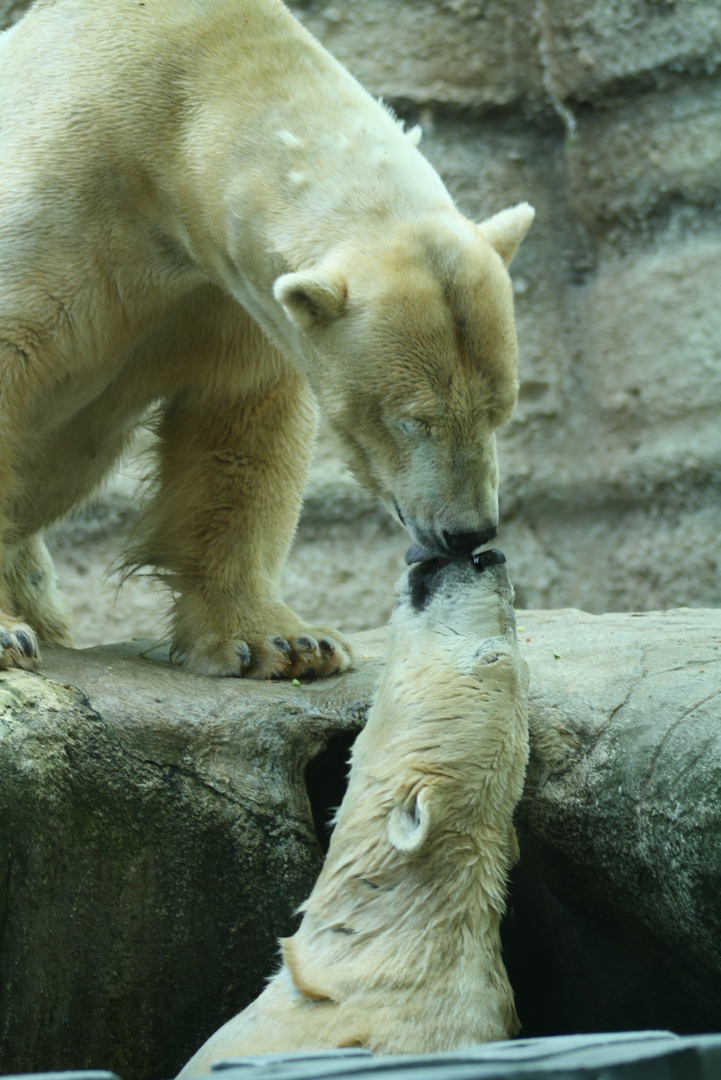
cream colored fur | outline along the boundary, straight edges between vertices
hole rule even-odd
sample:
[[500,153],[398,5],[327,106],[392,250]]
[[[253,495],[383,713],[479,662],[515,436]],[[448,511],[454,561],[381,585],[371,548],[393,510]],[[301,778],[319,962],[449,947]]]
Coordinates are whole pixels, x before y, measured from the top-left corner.
[[429,581],[422,566],[407,575],[391,625],[388,659],[366,727],[354,745],[350,777],[322,872],[307,902],[299,932],[282,942],[283,966],[257,1000],[213,1035],[179,1074],[183,1079],[207,1074],[214,1059],[247,1054],[360,1045],[378,1053],[440,1051],[512,1036],[519,1029],[512,994],[501,956],[499,924],[504,908],[507,871],[518,855],[512,815],[521,794],[528,751],[527,708],[528,671],[517,647],[511,588],[503,565],[476,572],[469,561],[451,563]]
[[[344,442],[350,466],[431,552],[445,550],[447,536],[460,536],[464,545],[493,531],[497,518],[496,428],[510,417],[516,397],[516,342],[507,265],[530,223],[533,211],[524,204],[476,226],[458,213],[439,178],[398,124],[316,43],[277,0],[40,0],[0,44],[0,612],[0,666],[35,664],[37,637],[68,641],[68,628],[40,531],[88,497],[114,464],[145,409],[159,402],[157,484],[127,560],[165,574],[174,592],[173,646],[195,672],[224,675],[328,674],[351,664],[350,645],[335,631],[307,625],[281,602],[279,580],[296,526],[320,404]],[[17,576],[25,566],[35,584]]]

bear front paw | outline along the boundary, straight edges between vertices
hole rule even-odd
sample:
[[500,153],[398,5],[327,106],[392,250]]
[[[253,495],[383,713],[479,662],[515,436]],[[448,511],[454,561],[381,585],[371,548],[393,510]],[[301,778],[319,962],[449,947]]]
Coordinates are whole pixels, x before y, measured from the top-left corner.
[[323,677],[343,672],[352,666],[353,656],[351,643],[336,632],[323,629],[305,629],[296,634],[276,634],[259,641],[247,641],[219,642],[210,647],[199,642],[183,651],[184,663],[189,670],[197,674],[265,679],[306,679]]
[[35,668],[40,658],[40,654],[35,633],[27,624],[8,618],[0,617],[0,669],[5,669],[13,667],[31,670]]

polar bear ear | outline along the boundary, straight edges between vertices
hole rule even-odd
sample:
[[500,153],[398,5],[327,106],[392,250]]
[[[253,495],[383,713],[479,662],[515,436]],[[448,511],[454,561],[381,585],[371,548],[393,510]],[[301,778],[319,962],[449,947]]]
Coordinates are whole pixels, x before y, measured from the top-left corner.
[[307,331],[319,325],[326,324],[344,313],[347,296],[347,286],[341,278],[332,277],[310,271],[283,275],[276,280],[273,291],[276,299],[280,302],[289,318],[302,330]]
[[535,213],[534,209],[527,203],[522,203],[513,207],[505,209],[478,225],[478,229],[491,244],[501,257],[505,265],[509,266],[520,244],[534,219]]
[[410,802],[398,803],[393,807],[388,818],[387,833],[390,844],[403,854],[412,854],[419,851],[427,840],[432,824],[432,819],[430,803],[431,791],[427,786],[422,788],[415,798]]

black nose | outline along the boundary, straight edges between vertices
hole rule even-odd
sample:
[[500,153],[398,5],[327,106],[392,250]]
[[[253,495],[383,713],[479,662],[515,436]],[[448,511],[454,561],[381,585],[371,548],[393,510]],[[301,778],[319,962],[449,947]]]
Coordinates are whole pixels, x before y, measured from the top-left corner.
[[477,548],[489,542],[495,538],[497,530],[494,526],[482,533],[457,533],[453,534],[444,530],[443,535],[444,542],[449,550],[455,554],[469,554]]
[[476,569],[481,573],[487,567],[497,565],[501,565],[506,562],[505,554],[497,549],[487,549],[472,557],[472,562]]

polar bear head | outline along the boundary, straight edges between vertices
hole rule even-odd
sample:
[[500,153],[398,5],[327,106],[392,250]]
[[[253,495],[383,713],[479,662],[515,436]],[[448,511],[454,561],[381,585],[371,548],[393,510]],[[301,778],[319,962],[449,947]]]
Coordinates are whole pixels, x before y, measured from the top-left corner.
[[478,226],[450,210],[423,221],[403,220],[363,247],[356,239],[315,267],[278,278],[273,293],[296,326],[308,377],[330,422],[345,447],[348,464],[364,486],[382,497],[390,510],[407,528],[415,541],[408,560],[473,551],[494,537],[498,521],[498,477],[495,431],[510,418],[517,399],[517,348],[511,283],[507,268],[534,216],[530,206],[522,204],[502,212]]
[[528,752],[527,706],[529,671],[518,647],[513,590],[501,551],[485,550],[473,558],[431,559],[413,566],[398,582],[398,602],[391,617],[385,669],[381,677],[374,712],[354,748],[352,762],[361,764],[364,776],[376,776],[389,809],[388,840],[404,856],[440,844],[444,857],[482,826],[500,826],[502,836],[510,836],[513,810],[521,795]]

